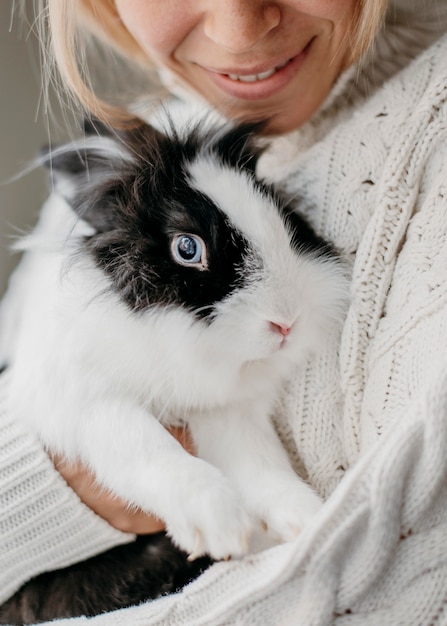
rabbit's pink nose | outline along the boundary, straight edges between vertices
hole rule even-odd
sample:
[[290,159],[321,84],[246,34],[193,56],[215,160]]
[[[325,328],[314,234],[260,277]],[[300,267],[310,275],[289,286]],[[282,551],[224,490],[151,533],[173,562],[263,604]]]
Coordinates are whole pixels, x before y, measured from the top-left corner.
[[274,322],[270,322],[270,327],[272,331],[279,332],[281,335],[286,336],[290,333],[291,327],[286,325],[280,324],[278,324]]

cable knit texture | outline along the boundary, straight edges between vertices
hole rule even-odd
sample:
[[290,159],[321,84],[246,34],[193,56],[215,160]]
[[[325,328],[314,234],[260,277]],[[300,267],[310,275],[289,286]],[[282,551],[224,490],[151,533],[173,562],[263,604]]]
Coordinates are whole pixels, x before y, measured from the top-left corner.
[[[352,264],[352,300],[340,343],[336,339],[292,378],[278,407],[277,428],[298,469],[304,468],[310,481],[327,500],[317,521],[296,540],[236,562],[218,563],[178,595],[95,618],[96,624],[170,626],[178,625],[253,626],[431,626],[447,624],[447,311],[447,37],[439,37],[447,22],[447,4],[420,3],[417,17],[399,13],[380,40],[376,54],[343,75],[326,104],[304,128],[274,142],[261,165],[265,172],[302,198],[302,210],[321,234],[334,242]],[[3,411],[0,462],[1,499],[7,503],[0,512],[1,597],[6,598],[29,574],[85,557],[111,540],[110,529],[102,530],[48,468],[42,453]],[[85,617],[69,621],[75,625],[87,623]]]
[[60,568],[117,544],[129,541],[132,537],[114,530],[89,509],[81,504],[75,493],[68,489],[37,441],[22,431],[5,410],[8,379],[6,373],[0,380],[0,561],[0,602],[9,597],[25,581],[43,571]]

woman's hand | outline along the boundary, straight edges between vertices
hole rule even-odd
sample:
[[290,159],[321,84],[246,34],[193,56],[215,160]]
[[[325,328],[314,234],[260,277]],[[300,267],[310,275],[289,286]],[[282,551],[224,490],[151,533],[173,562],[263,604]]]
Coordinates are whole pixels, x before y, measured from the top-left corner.
[[[96,483],[95,476],[79,463],[69,465],[57,455],[53,455],[52,459],[56,468],[68,484],[85,504],[115,528],[124,532],[136,534],[149,534],[163,531],[165,526],[163,521],[152,515],[147,514],[139,509],[129,509],[128,504],[109,493]],[[188,431],[183,427],[169,429],[170,433],[177,439],[188,452],[194,455],[194,447]]]

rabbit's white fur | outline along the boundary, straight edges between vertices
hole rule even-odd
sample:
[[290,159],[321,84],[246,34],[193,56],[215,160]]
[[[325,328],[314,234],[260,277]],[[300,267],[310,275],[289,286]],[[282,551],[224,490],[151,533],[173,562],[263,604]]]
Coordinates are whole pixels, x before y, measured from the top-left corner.
[[[36,231],[25,240],[26,290],[20,289],[22,301],[20,326],[11,355],[11,410],[41,439],[47,449],[63,455],[70,461],[81,460],[93,469],[100,484],[128,502],[162,518],[175,543],[192,555],[207,553],[217,559],[245,554],[250,532],[262,522],[279,540],[291,540],[322,506],[319,498],[294,472],[269,419],[282,380],[324,342],[328,332],[336,332],[346,299],[347,285],[344,271],[335,260],[294,252],[284,222],[269,198],[254,186],[249,176],[223,167],[204,155],[190,166],[191,184],[212,198],[232,223],[253,245],[265,265],[262,272],[255,270],[251,282],[218,304],[212,324],[206,323],[180,307],[158,307],[134,314],[107,285],[109,280],[88,255],[77,255],[78,241],[90,229],[57,194],[48,201]],[[162,425],[183,423],[190,428],[199,456],[190,456]],[[271,328],[271,322],[293,327],[286,340]]]

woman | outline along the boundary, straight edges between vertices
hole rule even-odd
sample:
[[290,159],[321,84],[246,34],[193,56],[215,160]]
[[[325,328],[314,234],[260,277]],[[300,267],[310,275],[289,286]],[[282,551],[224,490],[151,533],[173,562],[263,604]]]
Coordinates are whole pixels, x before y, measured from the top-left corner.
[[[284,545],[243,562],[216,566],[182,595],[102,618],[117,624],[139,619],[146,624],[424,624],[441,623],[447,588],[447,420],[445,340],[447,331],[447,222],[446,38],[447,2],[392,5],[384,29],[378,32],[386,3],[375,0],[321,0],[197,2],[125,0],[88,2],[48,1],[54,55],[65,85],[88,110],[117,124],[132,123],[133,95],[126,109],[100,100],[81,78],[72,53],[82,45],[74,26],[105,39],[141,67],[151,67],[151,78],[182,100],[211,105],[232,118],[270,117],[271,147],[261,162],[261,172],[303,197],[302,209],[321,235],[333,241],[353,261],[352,300],[340,345],[328,345],[325,353],[309,363],[305,373],[291,382],[277,415],[277,426],[297,467],[304,466],[311,483],[328,501],[321,517],[300,542]],[[144,532],[159,529],[159,522],[143,515],[129,519],[120,503],[98,502],[83,468],[58,468],[74,489],[69,489],[44,453],[4,409],[2,419],[1,494],[9,494],[1,518],[0,550],[2,566],[1,602],[10,596],[24,581],[43,571],[73,563],[133,537],[119,531]],[[8,387],[6,371],[1,389],[5,407]],[[100,515],[81,504],[74,491]]]

